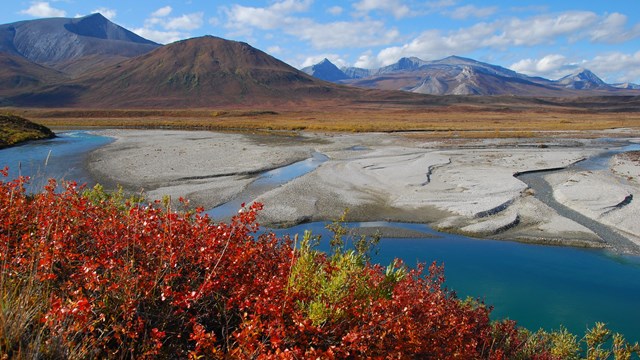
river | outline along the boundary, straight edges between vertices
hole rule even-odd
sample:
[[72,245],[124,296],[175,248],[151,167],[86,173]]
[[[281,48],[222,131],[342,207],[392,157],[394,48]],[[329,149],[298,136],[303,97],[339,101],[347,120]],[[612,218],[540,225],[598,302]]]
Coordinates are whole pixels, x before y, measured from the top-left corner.
[[[374,261],[387,264],[394,258],[402,258],[408,265],[436,262],[445,265],[446,285],[457,292],[459,297],[478,297],[494,307],[493,318],[512,318],[521,325],[533,330],[540,328],[557,329],[562,324],[574,333],[583,334],[585,329],[598,321],[607,323],[610,328],[625,335],[629,339],[640,340],[640,257],[614,255],[608,251],[534,245],[505,241],[481,240],[460,236],[435,232],[426,225],[376,222],[347,224],[352,227],[393,227],[424,233],[425,237],[403,238],[382,238]],[[18,174],[33,176],[35,185],[42,185],[48,177],[76,180],[80,183],[94,183],[84,166],[89,152],[113,140],[82,131],[60,132],[56,139],[33,142],[22,146],[0,150],[0,166],[10,165],[12,177]],[[263,175],[250,186],[249,192],[235,199],[223,209],[214,209],[218,214],[236,210],[240,202],[249,202],[254,194],[258,194],[313,169],[325,160],[320,153],[313,158]],[[328,238],[324,223],[309,223],[286,229],[272,230],[281,235],[299,233],[310,228],[315,234]],[[326,241],[321,243],[320,249],[327,249]]]

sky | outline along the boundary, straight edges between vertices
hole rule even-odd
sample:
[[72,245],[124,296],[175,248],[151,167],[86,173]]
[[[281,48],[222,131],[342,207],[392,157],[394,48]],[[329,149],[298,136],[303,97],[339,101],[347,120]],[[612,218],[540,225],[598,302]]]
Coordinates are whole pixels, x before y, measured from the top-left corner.
[[631,82],[640,84],[640,0],[553,0],[510,0],[428,0],[363,0],[341,1],[287,0],[243,1],[188,0],[146,1],[116,0],[53,0],[49,1],[1,0],[0,24],[46,17],[77,17],[99,12],[114,22],[146,38],[163,44],[198,36],[211,35],[247,43],[297,68],[311,65],[327,58],[337,65],[376,68],[394,63],[401,58],[414,56],[426,60],[436,60],[452,55],[462,56],[508,68],[529,75],[557,79],[585,67],[609,83]]

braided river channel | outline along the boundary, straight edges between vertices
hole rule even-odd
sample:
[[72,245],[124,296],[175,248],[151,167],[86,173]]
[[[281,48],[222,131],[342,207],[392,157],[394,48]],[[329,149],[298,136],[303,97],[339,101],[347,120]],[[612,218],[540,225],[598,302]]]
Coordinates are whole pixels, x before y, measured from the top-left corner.
[[[437,232],[425,225],[403,223],[369,222],[346,224],[354,228],[394,228],[411,236],[401,238],[382,238],[373,261],[386,265],[398,257],[411,267],[419,263],[430,264],[434,261],[445,266],[446,286],[455,291],[459,298],[475,297],[494,307],[492,314],[495,319],[510,318],[531,330],[542,328],[553,331],[563,325],[576,334],[583,334],[587,327],[591,327],[597,322],[604,322],[615,332],[622,333],[629,340],[640,341],[640,257],[615,254],[602,250],[536,245],[505,241],[484,240]],[[94,181],[86,170],[87,155],[93,150],[110,143],[112,139],[83,131],[64,131],[56,139],[33,142],[17,147],[0,150],[0,167],[9,166],[11,176],[27,175],[32,177],[32,191],[36,191],[50,178],[65,179],[93,185]],[[254,193],[243,194],[225,207],[211,210],[211,214],[220,215],[237,210],[238,201],[249,201],[256,191],[265,191],[314,169],[325,159],[317,153],[312,159],[281,171],[282,177],[276,176],[278,172],[262,175],[249,187]],[[329,235],[324,223],[308,223],[285,229],[272,230],[280,235],[300,233],[309,230],[325,239],[319,246],[320,250],[327,250]],[[531,174],[525,179],[527,183],[540,180]]]

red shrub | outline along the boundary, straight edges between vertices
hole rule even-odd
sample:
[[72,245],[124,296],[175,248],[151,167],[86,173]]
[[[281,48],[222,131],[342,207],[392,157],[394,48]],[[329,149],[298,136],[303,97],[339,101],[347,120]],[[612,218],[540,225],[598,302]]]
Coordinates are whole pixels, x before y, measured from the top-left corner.
[[[462,302],[442,288],[443,270],[433,265],[425,276],[422,269],[411,271],[394,285],[389,294],[361,289],[383,289],[385,282],[384,268],[364,265],[358,283],[351,282],[342,299],[326,311],[336,315],[314,324],[305,308],[315,295],[292,287],[289,283],[292,266],[297,260],[291,241],[268,234],[254,237],[258,224],[254,221],[261,205],[255,204],[237,214],[230,223],[214,223],[199,211],[179,213],[161,210],[158,203],[146,206],[96,198],[82,194],[74,184],[68,184],[64,190],[57,192],[55,182],[51,182],[41,194],[27,195],[20,180],[0,183],[0,259],[3,283],[18,284],[34,277],[45,285],[48,300],[41,318],[45,334],[43,347],[58,348],[61,356],[69,356],[74,352],[86,357],[187,357],[194,356],[246,358],[461,358],[505,358],[517,353],[520,334],[516,328],[496,328],[489,320],[490,309]],[[318,268],[330,276],[338,271],[327,257],[317,256]]]

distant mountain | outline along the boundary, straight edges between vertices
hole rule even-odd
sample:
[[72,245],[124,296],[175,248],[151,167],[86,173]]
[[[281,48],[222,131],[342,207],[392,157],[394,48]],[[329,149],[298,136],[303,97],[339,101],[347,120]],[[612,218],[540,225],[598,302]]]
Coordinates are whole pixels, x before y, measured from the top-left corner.
[[438,95],[509,95],[532,96],[551,96],[556,97],[613,94],[625,95],[623,94],[638,95],[633,85],[616,87],[607,84],[590,71],[583,69],[556,81],[546,79],[539,77],[531,77],[506,68],[458,56],[451,56],[443,59],[432,61],[425,61],[415,57],[401,59],[396,63],[377,69],[343,68],[342,72],[350,79],[331,81],[358,87],[391,90],[401,90],[416,93]]
[[579,70],[556,81],[557,84],[565,87],[571,89],[584,90],[589,89],[610,88],[611,86],[607,84],[592,72],[586,69],[579,69]]
[[144,55],[109,66],[84,75],[72,81],[42,89],[36,93],[23,94],[10,100],[20,105],[40,104],[46,106],[107,107],[134,107],[211,106],[240,104],[246,106],[258,104],[279,104],[303,102],[308,99],[347,96],[360,93],[344,87],[318,80],[245,43],[232,41],[210,36],[206,36],[177,42],[164,46]]
[[327,81],[336,82],[342,80],[349,79],[349,77],[341,70],[330,61],[326,58],[319,63],[312,66],[301,69],[304,72],[316,78]]
[[[501,108],[509,104],[524,108],[538,105],[601,108],[621,107],[626,111],[637,108],[637,96],[626,99],[608,99],[609,95],[639,95],[638,90],[601,87],[588,90],[577,90],[550,80],[525,76],[501,67],[459,57],[450,57],[435,61],[423,61],[417,58],[405,58],[387,67],[372,70],[352,68],[342,72],[348,79],[334,81],[357,86],[343,86],[315,78],[247,44],[209,36],[185,40],[162,46],[144,39],[112,23],[100,14],[77,19],[54,18],[19,22],[0,26],[0,106],[102,108],[208,108],[221,106],[246,108],[319,106],[323,107],[372,104],[391,107],[476,105]],[[313,71],[321,73],[340,76],[340,70],[327,60]],[[533,96],[586,96],[592,96],[585,102],[578,101],[538,99]],[[423,94],[489,95],[509,95],[492,97],[462,96],[453,97],[427,96]],[[596,81],[584,73],[573,81]]]
[[629,89],[640,90],[640,85],[632,83],[626,82],[627,83],[622,83],[612,84],[614,87],[622,89]]
[[402,58],[397,63],[375,70],[371,70],[368,77],[347,80],[340,82],[352,86],[390,90],[402,90],[416,93],[438,95],[519,95],[558,96],[559,90],[551,86],[551,83],[528,77],[505,68],[462,57],[452,56],[440,60],[432,61],[424,61],[417,58]]
[[417,70],[424,65],[428,63],[416,57],[407,58],[405,57],[399,60],[399,61],[395,63],[381,68],[376,71],[376,75],[379,75],[396,72],[411,71]]
[[0,25],[0,52],[22,57],[32,62],[73,75],[81,74],[96,67],[111,64],[146,53],[160,46],[152,41],[143,38],[111,22],[101,14],[97,13],[79,18],[49,18],[24,21]]
[[360,68],[354,67],[344,67],[340,69],[349,79],[358,79],[368,77],[372,75],[373,71],[369,69]]

